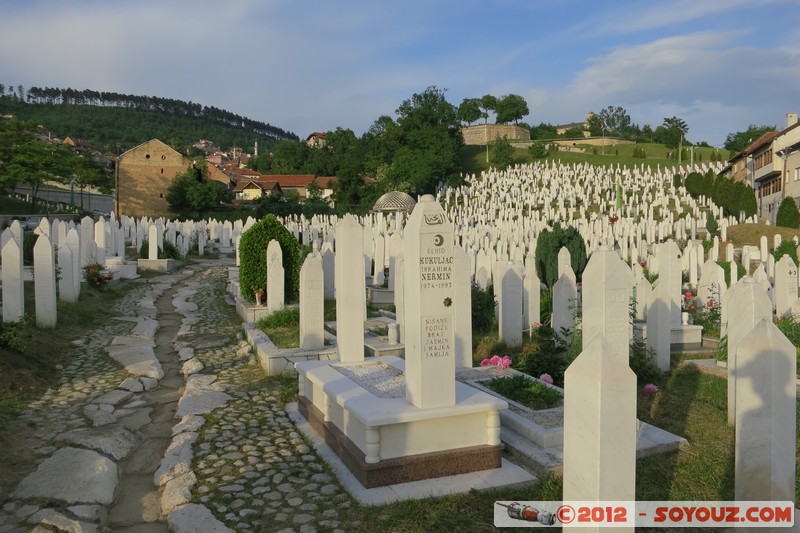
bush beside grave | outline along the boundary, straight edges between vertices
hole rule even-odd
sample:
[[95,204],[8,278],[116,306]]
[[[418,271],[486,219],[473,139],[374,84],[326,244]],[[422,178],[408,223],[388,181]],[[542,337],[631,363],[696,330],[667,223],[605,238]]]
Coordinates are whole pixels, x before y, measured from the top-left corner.
[[243,297],[250,302],[255,302],[254,289],[266,289],[266,250],[269,242],[274,239],[278,242],[282,250],[285,279],[284,292],[286,301],[296,301],[299,296],[299,275],[301,264],[307,252],[293,236],[274,215],[267,215],[240,236],[239,245],[239,252],[240,264],[239,270],[240,290]]
[[550,289],[558,279],[558,254],[561,248],[565,247],[569,250],[571,257],[571,266],[579,282],[587,262],[586,246],[583,238],[574,226],[562,227],[557,221],[551,230],[545,229],[538,237],[536,249],[536,264],[539,277]]

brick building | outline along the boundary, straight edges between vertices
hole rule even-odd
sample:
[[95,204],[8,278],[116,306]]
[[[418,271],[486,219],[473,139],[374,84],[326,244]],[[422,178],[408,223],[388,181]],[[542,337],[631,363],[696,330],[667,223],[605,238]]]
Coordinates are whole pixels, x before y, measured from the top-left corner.
[[166,199],[167,191],[175,176],[184,171],[191,165],[192,161],[161,141],[154,139],[135,147],[122,154],[118,159],[117,192],[117,214],[135,217],[148,216],[153,217],[170,216],[175,215],[169,211]]

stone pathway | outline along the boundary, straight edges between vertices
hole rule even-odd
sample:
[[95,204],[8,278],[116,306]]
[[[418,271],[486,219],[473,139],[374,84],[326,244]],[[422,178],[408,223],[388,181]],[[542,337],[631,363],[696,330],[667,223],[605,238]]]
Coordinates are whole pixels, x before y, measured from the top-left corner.
[[37,430],[35,453],[43,459],[35,471],[22,481],[0,508],[0,533],[11,531],[288,531],[350,531],[363,525],[346,513],[355,504],[283,411],[284,390],[292,390],[291,380],[267,377],[254,360],[249,345],[242,340],[241,322],[222,297],[228,273],[221,261],[203,263],[178,273],[139,282],[117,307],[118,316],[77,344],[70,364],[62,368],[61,383],[30,404],[21,417]]

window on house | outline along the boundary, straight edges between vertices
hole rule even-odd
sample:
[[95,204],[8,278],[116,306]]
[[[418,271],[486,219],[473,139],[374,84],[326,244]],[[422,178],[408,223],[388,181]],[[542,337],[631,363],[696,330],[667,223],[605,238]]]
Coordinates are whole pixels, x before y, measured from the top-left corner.
[[794,169],[794,180],[796,181],[800,180],[800,167]]
[[145,157],[146,159],[150,159],[151,155],[150,157],[150,154],[146,154]]

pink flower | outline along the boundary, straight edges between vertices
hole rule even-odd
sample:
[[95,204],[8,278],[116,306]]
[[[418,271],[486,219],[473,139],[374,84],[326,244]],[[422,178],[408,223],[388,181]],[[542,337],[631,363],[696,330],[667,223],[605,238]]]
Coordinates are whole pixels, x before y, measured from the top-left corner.
[[707,303],[707,307],[709,308],[713,307],[713,301],[709,300]]
[[507,368],[511,365],[512,361],[510,356],[508,355],[504,355],[501,360],[497,363],[498,368],[504,369]]
[[692,293],[691,291],[687,291],[684,296],[688,299],[691,298],[692,298]]
[[553,380],[552,376],[547,373],[544,373],[538,378],[542,381],[549,384],[553,384]]
[[696,305],[694,304],[693,303],[690,307],[690,309],[696,309]]
[[657,393],[659,389],[656,385],[652,384],[648,384],[644,386],[644,392],[648,394],[653,394]]
[[535,322],[533,325],[533,327],[537,329],[542,327],[542,323],[540,322]]
[[489,360],[490,359],[484,359],[480,362],[480,366],[482,367],[486,366],[490,366],[491,364]]

